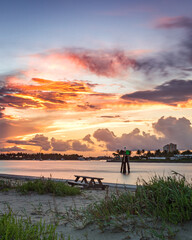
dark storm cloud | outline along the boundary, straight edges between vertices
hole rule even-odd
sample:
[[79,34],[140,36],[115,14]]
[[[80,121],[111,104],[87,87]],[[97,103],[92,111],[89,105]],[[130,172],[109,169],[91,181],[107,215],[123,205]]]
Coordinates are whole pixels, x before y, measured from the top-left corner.
[[[176,49],[174,46],[174,50],[166,50],[150,56],[136,56],[128,54],[124,51],[120,50],[108,51],[98,51],[83,49],[66,49],[63,54],[62,52],[59,54],[67,55],[75,62],[91,72],[99,76],[112,77],[118,77],[122,75],[122,73],[128,74],[128,70],[132,69],[136,71],[140,71],[147,75],[153,75],[157,74],[163,76],[173,74],[173,70],[176,71],[184,71],[184,69],[190,68],[192,63],[192,18],[180,16],[171,18],[171,17],[160,19],[156,25],[156,28],[160,29],[165,29],[182,28],[186,30],[183,34],[183,38],[178,39],[178,43]],[[170,38],[170,43],[172,40]]]
[[190,68],[192,63],[192,18],[184,17],[180,16],[182,17],[177,17],[160,19],[156,25],[157,28],[168,29],[179,28],[183,28],[187,31],[184,34],[184,38],[180,39],[178,39],[178,44],[176,48],[176,50],[174,46],[174,50],[170,51],[161,52],[153,56],[149,57],[143,57],[139,59],[136,60],[136,64],[134,65],[134,69],[137,71],[141,71],[148,75],[152,74],[157,73],[163,76],[166,76],[170,74],[174,69],[176,72],[179,71],[180,75],[184,69]]
[[54,138],[51,139],[51,144],[53,149],[51,150],[56,151],[66,151],[71,150],[71,146],[69,141],[58,140]]
[[76,151],[89,151],[93,150],[93,149],[89,147],[85,144],[82,143],[78,140],[74,140],[72,143],[72,149]]
[[93,149],[91,148],[90,148],[85,144],[84,144],[79,140],[68,140],[66,141],[60,140],[53,138],[51,140],[51,144],[53,149],[51,150],[56,151],[66,151],[70,150],[79,151],[89,151]]
[[153,101],[161,103],[173,105],[177,105],[177,103],[186,101],[190,99],[192,99],[192,80],[172,80],[170,81],[158,86],[151,90],[142,91],[138,91],[128,94],[123,95],[121,98],[129,101],[134,100],[142,100]]
[[98,51],[83,49],[69,49],[64,51],[64,53],[61,52],[60,55],[66,56],[66,55],[79,65],[85,69],[93,73],[98,76],[113,77],[120,77],[124,75],[127,76],[130,70],[140,71],[147,75],[152,74],[154,71],[162,75],[168,75],[172,69],[169,68],[175,68],[179,66],[185,62],[186,64],[186,60],[180,57],[181,58],[176,59],[176,55],[178,58],[178,54],[174,52],[163,53],[159,53],[158,55],[146,57],[142,55],[137,57],[132,54],[129,54],[122,50],[113,50],[109,51],[101,50],[103,51]]
[[105,129],[99,129],[94,132],[93,137],[97,139],[97,141],[111,142],[112,140],[112,143],[115,138],[116,140],[116,137],[114,133],[108,129],[107,128]]
[[32,134],[40,131],[43,126],[43,125],[40,124],[40,126],[36,125],[35,126],[33,119],[32,121],[28,120],[24,120],[18,119],[20,120],[14,120],[2,118],[1,120],[0,118],[0,139],[10,137],[14,137],[28,134]]
[[99,129],[95,131],[93,135],[96,140],[100,142],[104,142],[108,150],[112,151],[116,151],[118,149],[123,149],[125,146],[131,150],[143,149],[150,150],[155,150],[161,148],[166,144],[172,142],[177,144],[179,149],[192,149],[192,129],[191,124],[189,120],[183,117],[183,118],[168,117],[166,118],[162,117],[156,122],[152,124],[154,130],[162,135],[162,137],[158,137],[149,133],[142,132],[136,127],[132,132],[123,134],[119,137],[115,136],[113,132],[108,129]]
[[130,150],[145,149],[150,149],[150,150],[159,148],[163,143],[162,139],[158,139],[155,135],[151,135],[145,132],[141,133],[139,129],[135,128],[132,132],[128,133],[124,133],[121,137],[117,137],[113,132],[108,129],[99,129],[95,131],[93,135],[97,140],[98,141],[102,141],[106,143],[107,150],[114,151],[118,149],[122,149],[125,147],[129,148]]
[[40,109],[41,105],[42,104],[40,104],[35,101],[34,100],[21,97],[14,96],[8,95],[7,95],[2,98],[0,98],[0,103],[4,105],[6,107],[10,107],[21,108],[25,109],[26,108],[32,107],[32,106],[37,108],[39,107]]
[[36,134],[32,139],[26,140],[7,140],[7,143],[12,143],[17,145],[21,145],[28,146],[26,145],[33,146],[38,146],[42,148],[40,149],[47,151],[51,149],[52,147],[52,151],[61,151],[59,152],[71,150],[78,151],[91,151],[92,149],[85,144],[83,143],[79,140],[69,140],[65,141],[58,139],[52,138],[50,142],[48,138],[42,134]]
[[89,148],[86,144],[84,144],[79,140],[69,140],[65,141],[53,138],[51,140],[51,144],[53,149],[51,150],[56,151],[64,152],[69,150],[80,151],[91,151],[92,149],[93,148]]
[[143,73],[148,76],[157,74],[162,76],[166,76],[171,74],[173,70],[180,71],[191,66],[192,60],[192,37],[190,33],[191,31],[191,19],[186,19],[183,17],[181,17],[176,20],[170,20],[170,23],[164,24],[166,23],[156,26],[159,28],[175,27],[182,27],[188,30],[185,34],[184,40],[178,39],[177,49],[172,51],[166,51],[158,52],[158,54],[154,54],[147,56],[140,55],[136,56],[129,54],[122,50],[101,51],[97,51],[84,49],[67,49],[63,52],[58,53],[62,56],[68,56],[70,59],[83,68],[93,73],[98,76],[113,77],[120,77],[124,75],[128,75],[130,70],[138,71]]
[[[187,65],[188,62],[188,66],[183,69],[184,70],[189,71],[187,70],[191,68],[192,60],[192,18],[180,16],[178,17],[171,17],[160,19],[158,23],[156,25],[157,28],[171,29],[178,28],[182,28],[186,30],[186,33],[184,33],[184,36],[178,45],[178,50],[173,54],[174,60],[172,58],[172,66],[174,62],[175,67],[176,65],[179,67],[183,65]],[[169,60],[167,63],[169,64]]]
[[121,116],[119,115],[109,116],[105,115],[107,116],[103,115],[105,116],[99,116],[102,118],[119,118]]
[[0,106],[0,118],[3,118],[4,117],[4,113],[2,112],[6,109],[5,108]]
[[129,68],[133,66],[135,62],[133,58],[127,56],[124,52],[124,51],[119,50],[109,51],[98,51],[82,49],[68,49],[64,54],[65,56],[65,54],[75,62],[81,65],[82,67],[99,76],[112,77],[116,77],[120,75]]
[[156,27],[161,28],[169,28],[167,29],[174,28],[192,28],[192,18],[181,16],[177,17],[169,17],[161,19],[159,21],[156,25]]
[[28,141],[20,140],[7,140],[7,143],[13,143],[19,145],[34,145],[34,144]]
[[42,150],[46,150],[46,151],[50,149],[51,147],[51,145],[48,139],[48,137],[46,137],[42,134],[37,134],[31,139],[26,141],[20,140],[10,140],[6,141],[9,143],[13,143],[19,145],[27,145],[38,146],[42,148]]
[[95,144],[94,143],[91,139],[91,134],[86,135],[83,139],[83,141],[86,141],[91,144]]
[[[104,129],[98,129],[93,133],[93,137],[99,142],[105,144],[107,150],[114,151],[118,149],[123,149],[125,146],[131,150],[143,149],[148,150],[155,150],[161,148],[166,144],[172,142],[178,145],[179,149],[192,149],[192,129],[191,122],[185,117],[181,118],[169,117],[161,117],[158,121],[153,123],[152,126],[155,132],[161,135],[159,138],[157,135],[145,132],[141,132],[139,128],[135,128],[132,132],[125,133],[118,137],[113,132],[106,128]],[[41,134],[37,134],[34,138],[27,140],[8,140],[7,143],[13,143],[17,145],[25,145],[40,146],[44,150],[48,150],[52,147],[52,151],[66,151],[70,150],[79,151],[90,151],[94,150],[80,140],[70,140],[64,141],[53,138],[49,142],[48,138]],[[89,133],[83,140],[89,143],[94,143],[91,139],[91,135]],[[2,152],[6,152],[6,149],[2,148]],[[101,144],[102,148],[105,147]]]
[[168,142],[174,142],[178,144],[181,149],[191,149],[192,147],[192,129],[191,122],[186,118],[185,117],[181,118],[170,117],[166,118],[165,117],[161,117],[156,123],[153,123],[153,128],[158,132],[164,135],[164,137],[167,141]]
[[135,71],[140,71],[144,73],[144,74],[148,76],[156,74],[167,77],[171,72],[173,68],[179,67],[186,63],[186,61],[187,60],[178,58],[177,53],[174,53],[171,52],[167,53],[159,53],[158,55],[150,57],[143,57],[139,59],[138,58],[134,68]]
[[0,152],[18,152],[22,151],[22,152],[27,150],[16,146],[13,147],[4,148],[0,148]]
[[48,139],[48,137],[46,137],[42,134],[36,134],[35,137],[30,140],[30,142],[37,146],[39,146],[44,150],[49,150],[51,147],[51,145]]
[[81,110],[98,110],[101,108],[99,106],[91,104],[87,102],[84,104],[80,104],[82,105],[78,104],[77,107]]

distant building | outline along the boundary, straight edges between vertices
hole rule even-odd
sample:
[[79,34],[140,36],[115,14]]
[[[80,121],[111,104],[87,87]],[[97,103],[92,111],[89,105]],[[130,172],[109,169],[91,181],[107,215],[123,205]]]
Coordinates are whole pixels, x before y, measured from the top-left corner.
[[154,160],[165,160],[167,158],[165,157],[150,157],[147,159]]
[[168,144],[163,147],[163,151],[172,152],[176,151],[177,149],[177,145],[172,143],[171,143],[169,144]]

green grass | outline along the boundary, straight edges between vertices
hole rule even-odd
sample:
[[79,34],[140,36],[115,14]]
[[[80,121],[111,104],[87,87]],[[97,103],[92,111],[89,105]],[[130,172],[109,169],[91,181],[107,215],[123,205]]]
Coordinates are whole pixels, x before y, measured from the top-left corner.
[[1,215],[0,218],[0,239],[3,240],[35,240],[33,239],[40,240],[64,240],[64,238],[61,234],[60,236],[56,233],[55,228],[56,230],[56,226],[50,225],[52,224],[45,225],[45,223],[40,222],[33,224],[31,223],[30,219],[26,219],[18,218],[10,212],[9,213]]
[[35,192],[39,194],[53,194],[56,196],[69,196],[81,194],[81,190],[79,188],[70,186],[66,183],[61,182],[57,182],[51,179],[52,178],[48,179],[41,178],[33,181],[29,181],[21,183],[8,180],[0,180],[0,191],[7,191],[12,189],[16,189],[19,192],[23,194],[26,194],[31,192]]
[[97,203],[91,204],[86,211],[87,217],[89,217],[91,220],[102,221],[106,220],[107,222],[111,217],[112,216],[116,216],[120,214],[126,213],[130,215],[131,214],[136,214],[137,212],[136,213],[137,210],[135,206],[135,199],[133,195],[129,192],[124,192],[126,193],[116,194],[112,194],[109,198],[101,200]]
[[13,187],[10,181],[8,180],[0,180],[0,191],[6,191],[13,188]]
[[86,217],[90,221],[100,223],[109,221],[113,216],[117,216],[123,213],[128,218],[133,215],[137,215],[139,216],[143,215],[151,217],[175,224],[184,222],[192,219],[192,186],[186,180],[184,176],[174,175],[176,176],[162,177],[154,176],[148,182],[142,181],[142,185],[137,185],[137,188],[135,194],[128,191],[122,192],[124,193],[115,194],[95,204],[90,205],[84,213]]
[[50,179],[46,180],[42,178],[32,181],[28,181],[17,187],[17,190],[22,193],[25,194],[29,192],[35,192],[39,194],[44,194],[51,193],[55,195],[56,196],[62,196],[77,195],[81,193],[80,189],[76,187],[72,187],[65,183],[61,182],[56,182]]
[[186,181],[185,177],[177,174],[173,176],[163,177],[155,176],[150,179],[149,182],[142,181],[143,183],[142,187],[138,187],[136,192],[135,197],[139,204],[141,206],[139,210],[140,212],[150,216],[151,215],[163,219],[167,221],[175,224],[184,222],[192,219],[192,185]]

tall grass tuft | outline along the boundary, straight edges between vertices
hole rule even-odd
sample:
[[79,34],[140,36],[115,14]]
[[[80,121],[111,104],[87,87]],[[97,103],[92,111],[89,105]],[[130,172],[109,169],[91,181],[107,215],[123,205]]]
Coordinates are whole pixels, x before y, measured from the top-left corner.
[[40,222],[33,224],[31,223],[30,219],[26,219],[18,218],[15,216],[10,212],[1,216],[0,217],[0,239],[3,240],[35,240],[33,239],[40,240],[64,240],[64,236],[57,236],[59,235],[55,232],[56,227],[50,224],[49,225],[45,225],[45,223]]
[[99,220],[109,219],[111,216],[118,215],[123,213],[136,214],[136,212],[138,209],[137,210],[135,202],[135,198],[128,190],[127,192],[119,194],[112,194],[111,196],[106,199],[101,200],[97,203],[95,203],[89,206],[88,209],[87,214],[95,219],[95,218]]
[[142,180],[142,185],[138,185],[135,193],[134,194],[128,191],[122,192],[124,193],[115,194],[107,198],[89,206],[87,210],[84,213],[87,218],[90,221],[99,223],[108,221],[114,217],[124,213],[128,219],[132,215],[145,215],[151,217],[155,217],[164,221],[170,222],[175,224],[184,222],[192,219],[192,187],[186,180],[184,176],[178,175],[173,176],[163,177],[155,176],[150,179],[149,182]]
[[64,196],[73,195],[77,195],[81,193],[80,189],[76,187],[72,187],[65,183],[61,182],[56,182],[51,179],[46,180],[43,178],[32,181],[28,181],[17,187],[17,190],[22,193],[25,194],[29,192],[36,192],[39,194],[44,194],[51,193],[57,196]]
[[9,189],[13,188],[13,187],[10,181],[8,180],[0,180],[0,191],[7,191]]
[[140,212],[149,215],[155,216],[175,224],[184,222],[192,219],[192,185],[187,182],[184,176],[177,174],[173,176],[163,177],[155,176],[150,179],[149,182],[142,180],[142,186],[138,186],[136,192],[135,196],[140,206]]

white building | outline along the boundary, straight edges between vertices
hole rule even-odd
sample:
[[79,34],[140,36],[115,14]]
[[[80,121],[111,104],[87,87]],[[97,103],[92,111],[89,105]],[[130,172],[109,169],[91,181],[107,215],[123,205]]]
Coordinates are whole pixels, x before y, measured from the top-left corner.
[[163,151],[172,152],[176,151],[177,149],[177,145],[172,143],[171,143],[169,144],[168,144],[163,147]]

